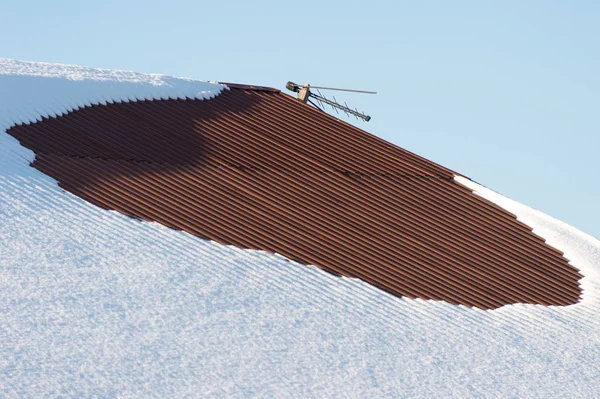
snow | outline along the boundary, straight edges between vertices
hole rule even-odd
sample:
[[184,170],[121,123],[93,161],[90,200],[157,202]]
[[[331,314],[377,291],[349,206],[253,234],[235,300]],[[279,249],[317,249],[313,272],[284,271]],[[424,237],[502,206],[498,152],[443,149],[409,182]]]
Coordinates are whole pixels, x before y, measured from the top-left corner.
[[0,58],[0,130],[5,130],[16,123],[29,123],[41,120],[41,117],[52,117],[59,116],[78,108],[95,104],[105,104],[109,102],[122,102],[158,99],[210,99],[219,94],[226,86],[215,83],[155,74],[142,74],[134,72],[94,69],[79,66],[19,61]]
[[[98,208],[60,189],[55,181],[28,166],[34,155],[0,130],[0,397],[173,397],[284,397],[288,398],[443,397],[596,397],[600,387],[600,319],[599,280],[600,242],[574,228],[461,177],[457,181],[512,212],[555,246],[586,276],[580,281],[585,292],[580,303],[566,307],[512,305],[488,312],[440,302],[396,298],[357,280],[335,277],[312,266],[299,265],[280,256],[217,244],[153,223],[141,222]],[[118,98],[138,98],[128,92],[162,90],[217,93],[221,86],[172,78],[41,64],[1,61],[0,66],[0,120],[16,121],[40,117],[29,110],[28,103],[41,113],[72,98],[69,106],[77,107],[95,98],[118,94]],[[45,91],[54,88],[53,97]]]

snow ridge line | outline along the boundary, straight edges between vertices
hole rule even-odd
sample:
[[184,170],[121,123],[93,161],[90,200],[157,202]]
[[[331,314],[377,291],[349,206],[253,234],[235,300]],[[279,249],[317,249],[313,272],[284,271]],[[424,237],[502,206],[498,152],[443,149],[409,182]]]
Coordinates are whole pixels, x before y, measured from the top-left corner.
[[18,61],[0,58],[0,85],[4,93],[0,94],[0,131],[6,130],[15,125],[39,122],[46,118],[58,117],[77,110],[94,105],[151,100],[184,99],[210,100],[218,95],[225,89],[230,90],[227,86],[214,82],[201,81],[185,78],[178,78],[157,74],[142,74],[133,72],[87,68],[78,66]]

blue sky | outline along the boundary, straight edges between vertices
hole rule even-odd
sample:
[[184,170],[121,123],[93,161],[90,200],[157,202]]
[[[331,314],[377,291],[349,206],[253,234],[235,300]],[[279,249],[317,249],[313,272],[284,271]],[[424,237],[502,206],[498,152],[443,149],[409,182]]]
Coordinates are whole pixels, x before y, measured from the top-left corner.
[[105,0],[100,2],[62,1],[0,2],[0,57],[160,73],[204,79],[271,86],[284,89],[286,81],[379,91],[376,96],[335,94],[337,98],[372,115],[371,123],[353,122],[357,126],[448,167],[514,199],[543,211],[600,238],[599,186],[597,174],[600,168],[598,131],[600,127],[600,56],[598,42],[600,35],[600,3],[593,1],[382,1],[363,2],[345,1],[231,1],[227,2],[175,1],[170,2]]

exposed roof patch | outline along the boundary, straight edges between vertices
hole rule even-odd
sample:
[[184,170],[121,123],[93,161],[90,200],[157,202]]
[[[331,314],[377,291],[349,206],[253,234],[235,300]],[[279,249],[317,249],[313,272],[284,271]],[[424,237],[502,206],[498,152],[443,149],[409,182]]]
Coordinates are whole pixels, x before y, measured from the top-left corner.
[[504,210],[471,194],[469,190],[453,181],[453,172],[338,120],[277,91],[237,87],[211,101],[149,101],[88,107],[61,117],[10,129],[9,133],[38,154],[34,166],[57,179],[64,188],[100,206],[190,232],[201,237],[246,248],[264,249],[347,276],[359,278],[396,295],[440,300],[489,309],[516,302],[564,305],[575,303],[580,295],[577,281],[581,276],[560,254]]

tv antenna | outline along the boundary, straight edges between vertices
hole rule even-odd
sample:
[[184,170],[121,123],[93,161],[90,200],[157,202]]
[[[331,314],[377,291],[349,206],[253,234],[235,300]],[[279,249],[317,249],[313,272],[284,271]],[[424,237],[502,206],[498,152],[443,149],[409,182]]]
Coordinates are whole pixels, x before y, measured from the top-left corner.
[[[329,105],[339,114],[338,110],[345,112],[348,116],[352,115],[358,119],[359,118],[367,122],[372,118],[356,109],[351,109],[346,103],[342,104],[338,103],[333,95],[333,100],[328,99],[320,93],[319,89],[324,90],[329,90],[351,92],[369,94],[377,94],[376,92],[356,90],[345,89],[317,86],[312,86],[308,84],[300,85],[290,81],[286,83],[286,88],[291,91],[298,93],[298,99],[305,103],[309,103],[319,109],[323,110],[324,106]],[[310,89],[315,89],[318,94],[313,93]],[[318,104],[310,100],[314,99]]]

